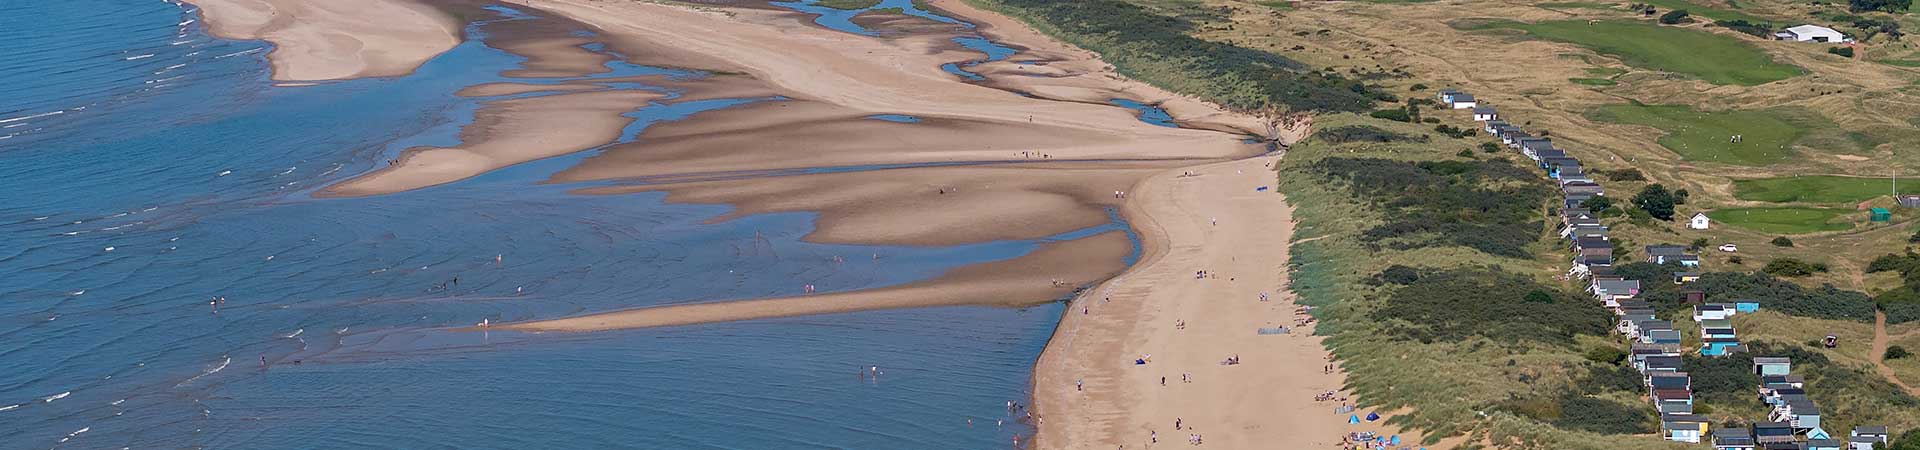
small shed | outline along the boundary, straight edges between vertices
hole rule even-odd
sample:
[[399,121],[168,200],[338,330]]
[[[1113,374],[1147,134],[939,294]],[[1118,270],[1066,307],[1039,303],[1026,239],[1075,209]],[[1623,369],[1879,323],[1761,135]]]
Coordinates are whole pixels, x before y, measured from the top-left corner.
[[1780,40],[1789,40],[1799,42],[1819,42],[1832,43],[1849,42],[1853,40],[1846,37],[1838,31],[1831,28],[1811,24],[1792,27],[1777,33],[1776,38]]
[[1698,212],[1689,219],[1688,228],[1698,230],[1704,230],[1709,229],[1712,220],[1703,212]]
[[1891,222],[1891,213],[1889,209],[1877,207],[1870,209],[1870,222]]
[[1790,373],[1791,367],[1790,359],[1785,357],[1755,357],[1753,360],[1753,368],[1755,374],[1764,376],[1769,375],[1786,375]]
[[1458,93],[1451,96],[1450,102],[1452,109],[1468,109],[1475,108],[1478,103],[1471,94],[1463,93]]
[[1485,122],[1494,120],[1498,118],[1498,114],[1496,109],[1490,106],[1478,106],[1473,108],[1473,116],[1475,121]]
[[1898,195],[1895,198],[1897,204],[1902,208],[1920,208],[1920,195]]

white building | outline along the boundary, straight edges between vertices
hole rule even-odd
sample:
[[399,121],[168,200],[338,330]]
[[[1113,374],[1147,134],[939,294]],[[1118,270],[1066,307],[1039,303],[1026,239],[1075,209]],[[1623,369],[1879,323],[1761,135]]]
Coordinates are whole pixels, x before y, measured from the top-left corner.
[[1484,122],[1492,121],[1498,119],[1498,115],[1496,109],[1490,106],[1478,106],[1473,109],[1473,116],[1475,121]]
[[1477,103],[1475,99],[1471,94],[1462,93],[1458,93],[1451,96],[1449,101],[1452,109],[1468,109],[1476,107]]
[[1688,228],[1698,230],[1707,230],[1710,226],[1710,218],[1702,212],[1703,213],[1697,213],[1690,218],[1688,224]]
[[1815,25],[1799,25],[1776,33],[1776,38],[1782,40],[1790,40],[1800,42],[1825,42],[1836,43],[1853,41],[1834,29]]

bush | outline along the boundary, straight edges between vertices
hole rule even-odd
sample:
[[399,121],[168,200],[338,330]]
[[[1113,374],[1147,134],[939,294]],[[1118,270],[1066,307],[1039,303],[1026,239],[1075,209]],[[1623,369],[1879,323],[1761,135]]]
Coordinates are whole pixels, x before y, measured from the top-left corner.
[[[1597,363],[1616,366],[1622,362],[1628,355],[1628,351],[1609,346],[1600,346],[1589,349],[1584,355],[1584,359]],[[1629,385],[1629,389],[1638,385],[1636,384]]]
[[1313,136],[1330,143],[1367,142],[1395,142],[1400,141],[1425,142],[1425,138],[1396,133],[1376,127],[1365,125],[1350,125],[1318,130]]
[[1716,25],[1747,34],[1768,39],[1773,39],[1773,28],[1772,24],[1764,23],[1754,23],[1743,20],[1724,20],[1715,22]]
[[1849,10],[1856,12],[1881,11],[1892,13],[1907,10],[1911,5],[1912,0],[1849,0]]
[[1643,405],[1630,405],[1600,398],[1571,395],[1561,398],[1560,418],[1550,422],[1557,427],[1606,434],[1641,434],[1655,432],[1651,410]]
[[1395,108],[1397,109],[1384,109],[1371,112],[1369,116],[1375,118],[1404,122],[1415,122],[1405,109]]
[[1675,206],[1678,202],[1677,197],[1659,183],[1649,185],[1631,199],[1633,203],[1652,217],[1664,221],[1672,221],[1674,214]]
[[1887,348],[1883,356],[1883,359],[1897,359],[1906,358],[1912,356],[1910,352],[1902,346],[1894,345]]
[[1847,58],[1854,58],[1854,49],[1850,47],[1831,47],[1826,50],[1829,53]]
[[1538,241],[1543,226],[1538,209],[1550,192],[1536,171],[1514,165],[1506,160],[1413,162],[1367,158],[1325,158],[1304,168],[1331,181],[1344,182],[1350,195],[1357,201],[1373,204],[1381,210],[1384,223],[1361,233],[1361,241],[1373,246],[1406,249],[1448,245],[1460,245],[1494,255],[1531,258],[1532,254],[1528,247]]
[[[1393,291],[1380,308],[1368,314],[1375,321],[1399,323],[1388,328],[1388,333],[1400,338],[1428,343],[1439,341],[1455,342],[1478,336],[1497,342],[1516,345],[1573,345],[1575,335],[1606,336],[1613,323],[1613,316],[1595,302],[1585,300],[1539,283],[1527,276],[1509,273],[1497,268],[1459,268],[1423,275],[1416,281]],[[1534,293],[1546,295],[1546,301],[1538,301]]]
[[1743,257],[1739,256],[1731,256],[1728,260],[1729,264],[1739,265],[1743,265],[1744,261]]
[[1595,196],[1583,201],[1580,206],[1594,212],[1600,212],[1608,209],[1613,206],[1612,200],[1608,197],[1604,196]]
[[1770,275],[1790,277],[1802,277],[1809,276],[1815,273],[1827,271],[1822,264],[1813,264],[1791,258],[1780,258],[1770,262],[1761,270]]
[[1706,238],[1697,238],[1690,243],[1689,250],[1697,252],[1710,246],[1711,242]]
[[1689,11],[1683,10],[1672,10],[1667,13],[1661,15],[1658,20],[1660,24],[1669,24],[1669,25],[1682,23],[1688,21]]
[[1915,234],[1909,237],[1908,242],[1911,243],[1920,243],[1920,232],[1916,232]]
[[[1485,153],[1497,153],[1501,151],[1501,145],[1491,142],[1484,142],[1479,145],[1480,150]],[[1920,238],[1920,233],[1916,233],[1916,238]]]
[[1792,240],[1784,236],[1780,236],[1773,239],[1769,242],[1773,245],[1781,247],[1793,247],[1794,245]]
[[1817,288],[1807,288],[1762,272],[1710,272],[1702,274],[1699,280],[1683,286],[1671,284],[1670,273],[1680,267],[1674,263],[1664,266],[1643,262],[1618,265],[1614,271],[1621,277],[1642,282],[1643,290],[1639,298],[1649,301],[1661,315],[1682,311],[1689,306],[1679,302],[1683,290],[1703,291],[1710,302],[1757,301],[1763,308],[1790,315],[1823,319],[1871,322],[1874,318],[1875,300],[1862,292],[1841,290],[1828,285]]
[[1400,285],[1406,285],[1414,283],[1420,279],[1420,274],[1416,269],[1406,266],[1396,264],[1388,267],[1375,277],[1385,282]]
[[1469,128],[1458,128],[1448,125],[1439,125],[1435,127],[1435,131],[1440,133],[1457,139],[1472,136],[1476,134],[1476,130]]
[[1631,167],[1626,169],[1596,171],[1608,179],[1614,181],[1646,181],[1644,174],[1638,170]]
[[1411,91],[1422,91],[1428,88],[1428,86],[1420,83],[1416,83],[1409,87]]

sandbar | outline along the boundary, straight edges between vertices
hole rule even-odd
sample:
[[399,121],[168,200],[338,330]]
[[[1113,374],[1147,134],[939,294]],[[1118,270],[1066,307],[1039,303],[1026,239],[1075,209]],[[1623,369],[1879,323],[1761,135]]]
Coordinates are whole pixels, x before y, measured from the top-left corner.
[[454,17],[434,7],[408,0],[187,0],[199,7],[209,34],[226,39],[265,40],[276,47],[267,57],[272,67],[272,79],[279,81],[311,81],[406,75],[432,58],[454,47],[462,39],[462,24]]

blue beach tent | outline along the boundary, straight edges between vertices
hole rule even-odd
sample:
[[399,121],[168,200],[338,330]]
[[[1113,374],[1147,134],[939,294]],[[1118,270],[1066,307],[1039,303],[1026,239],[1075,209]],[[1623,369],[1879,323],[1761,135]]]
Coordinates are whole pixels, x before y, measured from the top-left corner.
[[1401,439],[1396,435],[1392,435],[1388,443],[1393,446],[1397,446],[1401,444]]
[[1366,420],[1370,422],[1379,420],[1380,416],[1374,412],[1370,412],[1368,416],[1366,416]]
[[1361,423],[1359,417],[1356,415],[1350,415],[1349,424],[1357,424]]

